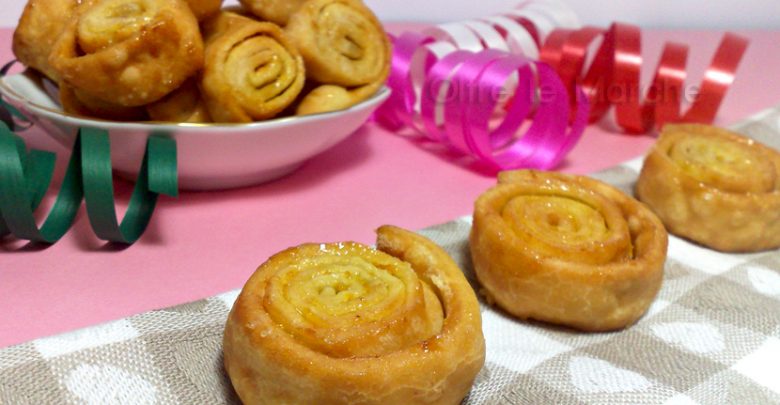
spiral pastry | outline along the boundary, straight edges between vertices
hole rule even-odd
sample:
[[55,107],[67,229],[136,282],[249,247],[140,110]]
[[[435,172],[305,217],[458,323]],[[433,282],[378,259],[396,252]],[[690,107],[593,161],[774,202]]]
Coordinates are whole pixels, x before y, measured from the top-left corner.
[[42,73],[54,81],[59,81],[59,76],[49,63],[49,56],[55,42],[80,3],[78,0],[28,0],[13,36],[12,47],[15,56],[21,63]]
[[253,14],[262,20],[269,21],[277,24],[283,26],[287,24],[290,17],[306,0],[239,0],[242,5]]
[[48,61],[64,83],[86,94],[109,103],[130,107],[144,105],[158,100],[178,87],[188,78],[194,75],[203,64],[203,45],[197,21],[192,12],[182,0],[103,0],[84,9],[67,24],[52,50]]
[[376,249],[356,243],[308,244],[288,249],[273,256],[255,272],[244,287],[228,318],[224,339],[224,359],[226,370],[241,400],[247,404],[458,404],[465,397],[484,362],[485,350],[479,306],[473,291],[458,267],[442,249],[423,237],[396,227],[386,226],[379,228]]
[[381,24],[373,13],[359,0],[308,0],[290,18],[286,31],[292,41],[298,48],[306,64],[307,70],[307,77],[324,86],[315,89],[303,100],[297,111],[298,114],[308,114],[346,108],[371,96],[382,86],[388,75],[392,53],[388,38]]
[[667,248],[667,234],[660,220],[645,206],[611,186],[586,177],[527,170],[500,173],[499,184],[480,196],[476,201],[470,245],[475,271],[488,299],[513,315],[523,319],[533,319],[589,331],[602,331],[622,328],[635,322],[645,313],[660,288]]
[[289,42],[280,28],[273,23],[259,22],[231,13],[223,12],[221,17],[210,23],[211,28],[207,34],[207,42],[201,87],[205,101],[211,116],[215,122],[248,122],[270,118],[276,115],[293,103],[303,87],[305,76],[303,61],[294,46]]
[[160,100],[146,106],[146,111],[150,119],[154,121],[188,123],[206,123],[211,121],[211,119],[198,87],[196,81],[191,79],[187,81],[181,86]]
[[727,252],[752,252],[780,247],[780,153],[755,141],[725,130],[709,126],[689,124],[665,126],[660,137],[645,160],[636,188],[637,197],[649,206],[659,216],[670,232],[714,249]]

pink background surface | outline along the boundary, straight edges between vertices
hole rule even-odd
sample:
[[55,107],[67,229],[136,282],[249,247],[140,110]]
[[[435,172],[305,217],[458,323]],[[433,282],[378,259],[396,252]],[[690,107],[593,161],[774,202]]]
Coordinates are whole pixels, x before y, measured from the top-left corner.
[[[178,199],[162,198],[147,234],[135,245],[119,251],[106,246],[92,235],[82,209],[74,229],[59,243],[44,249],[30,249],[22,242],[8,239],[0,242],[0,347],[6,346],[155,309],[202,298],[242,286],[246,279],[268,256],[284,248],[306,242],[349,240],[373,243],[373,229],[387,223],[415,230],[470,213],[474,199],[495,181],[369,123],[344,142],[307,163],[297,173],[268,184],[245,189],[215,193],[183,193]],[[735,82],[723,105],[717,124],[726,125],[780,102],[780,48],[780,32],[741,32],[752,40]],[[653,136],[626,136],[592,125],[560,170],[579,174],[600,170],[644,153],[653,141]],[[717,31],[644,31],[645,80],[655,66],[663,41],[678,40],[691,45],[689,68],[691,84],[697,84],[721,36]],[[25,132],[29,145],[59,152],[58,162],[61,167],[67,159],[65,151],[36,130]],[[0,29],[0,62],[11,59],[11,29]],[[118,181],[119,198],[129,195],[129,185]],[[397,33],[403,26],[391,25],[388,29]]]

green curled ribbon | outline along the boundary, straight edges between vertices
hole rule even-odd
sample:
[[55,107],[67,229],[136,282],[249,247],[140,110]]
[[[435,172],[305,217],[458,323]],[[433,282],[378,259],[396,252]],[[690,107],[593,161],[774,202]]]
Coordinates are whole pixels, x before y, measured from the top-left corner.
[[[91,226],[98,238],[115,243],[131,244],[140,238],[151,219],[159,193],[175,197],[178,193],[176,142],[172,139],[155,135],[149,137],[138,177],[123,220],[118,224],[115,206],[109,136],[106,130],[91,128],[81,128],[78,133],[63,181],[55,202],[42,226],[38,228],[33,214],[40,204],[52,180],[56,158],[54,153],[36,150],[28,151],[22,138],[12,132],[8,126],[0,120],[0,237],[11,234],[20,239],[51,244],[60,239],[72,225],[83,198]],[[14,109],[7,109],[15,116],[20,113]]]

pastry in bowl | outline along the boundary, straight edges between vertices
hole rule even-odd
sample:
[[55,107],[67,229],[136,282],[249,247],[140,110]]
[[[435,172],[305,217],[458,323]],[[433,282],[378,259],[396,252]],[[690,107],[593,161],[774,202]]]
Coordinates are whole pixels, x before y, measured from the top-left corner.
[[476,201],[470,240],[471,254],[477,276],[488,299],[518,318],[538,320],[588,331],[602,331],[620,329],[637,321],[646,311],[660,289],[667,249],[667,234],[661,222],[647,207],[613,187],[587,177],[529,170],[500,172],[497,185],[481,195]]
[[197,20],[185,2],[181,0],[103,0],[90,4],[81,5],[76,14],[65,26],[58,40],[53,45],[48,61],[60,81],[81,93],[104,102],[126,107],[141,106],[158,100],[177,88],[197,72],[203,64],[203,44]]
[[310,114],[344,109],[360,102],[374,94],[383,84],[389,73],[392,50],[388,37],[376,16],[359,0],[308,0],[291,16],[285,30],[292,43],[298,48],[305,62],[307,78],[311,80],[313,89],[302,99],[296,110],[297,115]]
[[379,229],[376,249],[357,243],[305,244],[274,255],[255,272],[244,287],[228,318],[224,339],[224,358],[226,370],[241,400],[247,404],[459,404],[466,395],[484,362],[485,350],[479,307],[473,291],[458,267],[442,249],[423,237],[396,227],[384,226]]
[[57,39],[81,2],[77,0],[29,0],[25,7],[13,36],[12,48],[15,56],[21,63],[42,73],[55,82],[59,79],[58,75],[49,63],[49,55]]
[[723,252],[749,252],[780,248],[780,153],[755,141],[726,130],[706,125],[686,124],[665,126],[660,137],[645,160],[636,188],[638,198],[656,212],[671,233]]
[[296,49],[277,25],[266,22],[259,22],[232,12],[224,11],[205,25],[206,50],[201,85],[205,103],[212,118],[217,122],[250,122],[274,117],[294,102],[304,86],[305,74],[303,60]]

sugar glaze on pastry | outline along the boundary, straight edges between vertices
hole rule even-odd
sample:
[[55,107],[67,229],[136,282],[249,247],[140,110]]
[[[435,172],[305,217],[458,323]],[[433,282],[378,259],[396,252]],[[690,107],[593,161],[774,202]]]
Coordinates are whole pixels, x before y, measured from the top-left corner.
[[587,177],[529,170],[500,173],[498,185],[484,193],[476,200],[470,242],[471,254],[477,276],[489,300],[518,318],[538,320],[590,331],[618,330],[633,323],[645,313],[660,288],[667,248],[667,234],[660,220],[645,206],[611,186]]
[[485,350],[479,307],[475,294],[458,267],[442,249],[423,237],[396,227],[385,226],[379,229],[376,249],[357,243],[306,244],[286,250],[273,256],[257,270],[244,287],[229,316],[224,337],[225,368],[241,400],[246,404],[458,404],[466,396],[484,362]]
[[711,126],[687,124],[683,125],[667,125],[645,160],[636,188],[637,197],[656,212],[670,232],[714,249],[727,252],[749,252],[780,248],[780,152],[738,134]]

